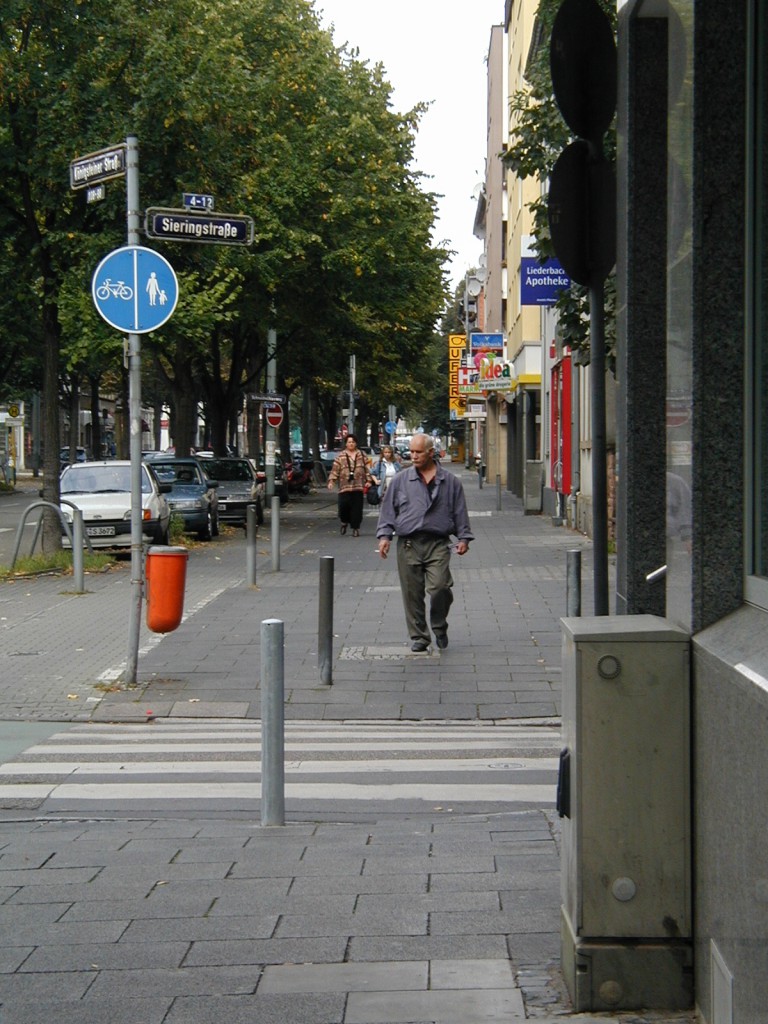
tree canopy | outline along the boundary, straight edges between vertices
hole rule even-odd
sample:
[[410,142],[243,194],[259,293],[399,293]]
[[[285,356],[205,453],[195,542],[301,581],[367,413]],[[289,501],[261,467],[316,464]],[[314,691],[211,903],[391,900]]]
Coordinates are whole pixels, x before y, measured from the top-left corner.
[[256,242],[249,248],[151,241],[175,266],[181,295],[172,320],[143,340],[144,365],[174,411],[177,440],[183,447],[195,429],[198,401],[209,407],[217,446],[244,394],[255,387],[267,361],[268,331],[277,331],[279,373],[292,386],[311,386],[334,394],[344,384],[350,354],[356,354],[361,394],[373,411],[414,406],[427,386],[430,360],[423,357],[436,343],[435,327],[446,297],[445,251],[431,241],[437,200],[413,165],[413,146],[423,107],[397,113],[383,67],[368,65],[322,30],[311,0],[80,0],[6,0],[0,32],[0,163],[5,187],[0,196],[0,392],[21,385],[43,386],[47,497],[56,498],[59,401],[70,377],[120,380],[123,338],[100,320],[89,299],[90,279],[98,260],[125,240],[125,190],[121,181],[107,183],[105,201],[90,204],[69,188],[68,167],[74,157],[139,137],[141,206],[179,207],[183,190],[213,194],[218,209],[254,217]]

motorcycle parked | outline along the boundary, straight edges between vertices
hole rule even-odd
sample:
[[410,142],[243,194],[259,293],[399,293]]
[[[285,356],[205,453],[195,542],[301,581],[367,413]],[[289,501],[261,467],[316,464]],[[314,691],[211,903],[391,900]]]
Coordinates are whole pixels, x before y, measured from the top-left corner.
[[292,494],[309,494],[312,485],[314,464],[311,460],[305,461],[294,459],[285,463],[286,479],[288,492]]

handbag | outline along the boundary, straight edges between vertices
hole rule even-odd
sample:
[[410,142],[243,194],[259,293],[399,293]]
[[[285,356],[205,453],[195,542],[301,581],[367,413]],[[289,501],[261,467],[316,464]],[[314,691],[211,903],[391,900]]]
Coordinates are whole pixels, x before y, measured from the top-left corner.
[[378,488],[375,484],[371,484],[366,493],[366,499],[369,505],[378,506],[380,502],[380,497],[378,492]]

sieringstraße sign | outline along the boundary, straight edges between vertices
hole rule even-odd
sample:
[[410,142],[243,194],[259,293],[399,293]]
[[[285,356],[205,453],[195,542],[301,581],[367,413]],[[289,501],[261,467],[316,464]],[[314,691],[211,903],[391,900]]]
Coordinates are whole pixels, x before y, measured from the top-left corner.
[[191,213],[187,210],[160,208],[147,208],[145,218],[145,232],[148,237],[173,241],[217,244],[252,245],[254,232],[254,222],[251,217],[242,215]]

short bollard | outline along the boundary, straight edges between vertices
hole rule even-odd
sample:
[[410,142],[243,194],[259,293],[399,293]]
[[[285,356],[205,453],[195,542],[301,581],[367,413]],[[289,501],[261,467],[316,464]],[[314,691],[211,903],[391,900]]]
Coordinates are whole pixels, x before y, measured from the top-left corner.
[[247,505],[246,532],[246,552],[247,574],[247,582],[249,586],[255,586],[257,577],[257,507],[254,505]]
[[285,825],[284,790],[284,627],[282,620],[270,619],[261,622],[261,704],[262,726],[261,785],[261,826]]
[[577,549],[569,549],[567,553],[566,610],[567,617],[581,617],[581,551]]
[[332,556],[322,556],[320,560],[319,585],[318,644],[318,663],[320,674],[320,680],[323,685],[331,685],[333,681],[333,600],[334,578],[334,560]]
[[497,511],[501,511],[502,505],[502,498],[501,475],[496,473],[496,507]]
[[273,496],[271,500],[271,549],[272,571],[276,572],[280,571],[280,500],[279,496]]
[[83,514],[81,509],[77,508],[73,510],[73,537],[72,541],[73,571],[76,593],[84,593],[84,556],[83,552],[84,536]]

